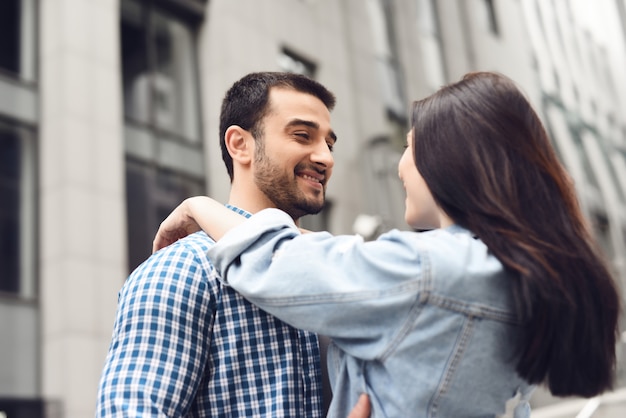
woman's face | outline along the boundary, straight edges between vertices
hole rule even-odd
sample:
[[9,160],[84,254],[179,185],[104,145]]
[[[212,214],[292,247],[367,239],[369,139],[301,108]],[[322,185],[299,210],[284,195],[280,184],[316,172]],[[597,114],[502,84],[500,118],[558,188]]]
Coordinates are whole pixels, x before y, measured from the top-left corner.
[[441,211],[435,202],[429,189],[414,163],[413,152],[413,129],[407,135],[407,146],[399,162],[398,167],[399,176],[406,192],[405,209],[405,220],[410,227],[417,229],[431,229],[441,227],[440,216]]

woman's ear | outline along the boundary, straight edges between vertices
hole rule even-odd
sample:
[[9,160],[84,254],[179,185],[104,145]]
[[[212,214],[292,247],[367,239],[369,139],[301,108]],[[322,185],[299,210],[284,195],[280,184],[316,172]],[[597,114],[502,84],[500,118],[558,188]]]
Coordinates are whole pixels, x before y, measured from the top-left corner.
[[225,144],[234,163],[237,163],[241,165],[248,165],[251,163],[254,153],[254,139],[250,133],[237,125],[230,125],[225,132]]

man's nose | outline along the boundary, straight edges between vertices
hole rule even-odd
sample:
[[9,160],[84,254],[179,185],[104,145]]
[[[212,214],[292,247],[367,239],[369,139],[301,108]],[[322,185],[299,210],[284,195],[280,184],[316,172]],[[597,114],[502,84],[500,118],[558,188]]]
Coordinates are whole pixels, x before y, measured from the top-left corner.
[[311,160],[316,163],[320,164],[328,168],[332,168],[334,164],[334,159],[331,151],[326,140],[317,143],[311,155]]

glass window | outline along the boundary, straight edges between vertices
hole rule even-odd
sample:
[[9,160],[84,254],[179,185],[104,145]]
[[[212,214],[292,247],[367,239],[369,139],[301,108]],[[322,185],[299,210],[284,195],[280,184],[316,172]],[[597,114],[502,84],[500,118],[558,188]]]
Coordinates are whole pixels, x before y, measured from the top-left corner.
[[126,191],[128,204],[127,209],[127,217],[129,225],[129,267],[131,271],[147,258],[151,252],[151,244],[155,234],[162,220],[185,198],[190,196],[204,194],[204,185],[201,181],[151,166],[133,159],[128,160],[126,170],[127,186]]
[[160,129],[190,142],[199,142],[198,85],[196,75],[195,45],[193,29],[176,19],[138,1],[127,0],[122,3],[121,35],[122,39],[122,59],[125,114],[127,118]]
[[278,58],[278,62],[279,66],[282,71],[295,73],[305,75],[311,78],[315,78],[316,66],[313,62],[304,58],[287,48],[282,48]]
[[34,247],[33,243],[34,217],[34,170],[33,133],[28,129],[0,122],[0,292],[19,294],[25,297],[32,297],[34,292]]
[[19,207],[19,169],[20,141],[16,134],[0,126],[0,193],[2,197],[0,205],[0,291],[17,292],[19,288],[19,231],[18,227]]
[[393,4],[385,0],[368,0],[366,4],[370,20],[370,26],[372,30],[374,43],[373,48],[376,55],[380,82],[388,114],[392,122],[397,122],[401,125],[405,125],[407,101],[405,95],[405,85],[401,70],[399,58],[397,52],[397,44],[394,34]]
[[43,402],[34,400],[12,399],[0,398],[0,418],[24,418],[28,417],[33,418],[45,417],[45,405]]
[[150,0],[122,0],[121,5],[121,42],[123,81],[124,112],[126,117],[125,136],[125,146],[127,158],[126,181],[129,251],[129,270],[133,269],[150,255],[152,240],[160,223],[181,200],[192,195],[205,194],[203,154],[200,131],[195,29],[197,19],[187,20],[190,9],[178,6],[176,1],[163,2],[167,9],[157,8]]
[[158,127],[167,131],[176,133],[189,140],[198,141],[197,84],[194,71],[195,63],[193,52],[193,38],[191,30],[183,24],[167,17],[155,11],[150,18],[154,29],[151,33],[151,42],[155,47],[155,75],[153,81],[153,101],[155,122]]
[[486,19],[489,31],[494,35],[499,35],[499,27],[495,7],[494,0],[484,0]]
[[34,81],[35,77],[35,37],[36,33],[35,28],[35,0],[2,0],[0,3],[0,70],[8,73],[26,81]]
[[433,2],[436,0],[417,0],[418,25],[419,33],[419,37],[422,49],[422,63],[425,73],[426,80],[432,91],[435,91],[445,83],[444,64],[437,22],[437,5]]
[[590,219],[595,238],[606,256],[609,260],[613,258],[614,248],[611,242],[610,231],[610,226],[607,214],[599,211],[592,211]]
[[124,1],[122,5],[121,34],[122,44],[122,59],[124,106],[124,110],[126,117],[139,122],[150,123],[148,103],[150,102],[149,89],[149,72],[147,52],[147,30],[145,25],[141,6],[137,2]]
[[611,165],[615,176],[615,181],[616,185],[620,188],[623,201],[626,201],[626,181],[622,180],[626,178],[626,153],[616,150],[610,154]]

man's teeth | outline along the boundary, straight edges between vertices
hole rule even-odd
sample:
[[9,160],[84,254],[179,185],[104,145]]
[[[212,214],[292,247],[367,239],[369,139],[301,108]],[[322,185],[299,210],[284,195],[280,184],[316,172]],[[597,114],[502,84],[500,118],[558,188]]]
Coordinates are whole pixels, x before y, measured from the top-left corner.
[[303,173],[302,177],[309,180],[313,181],[320,182],[320,180],[311,176],[304,174]]

